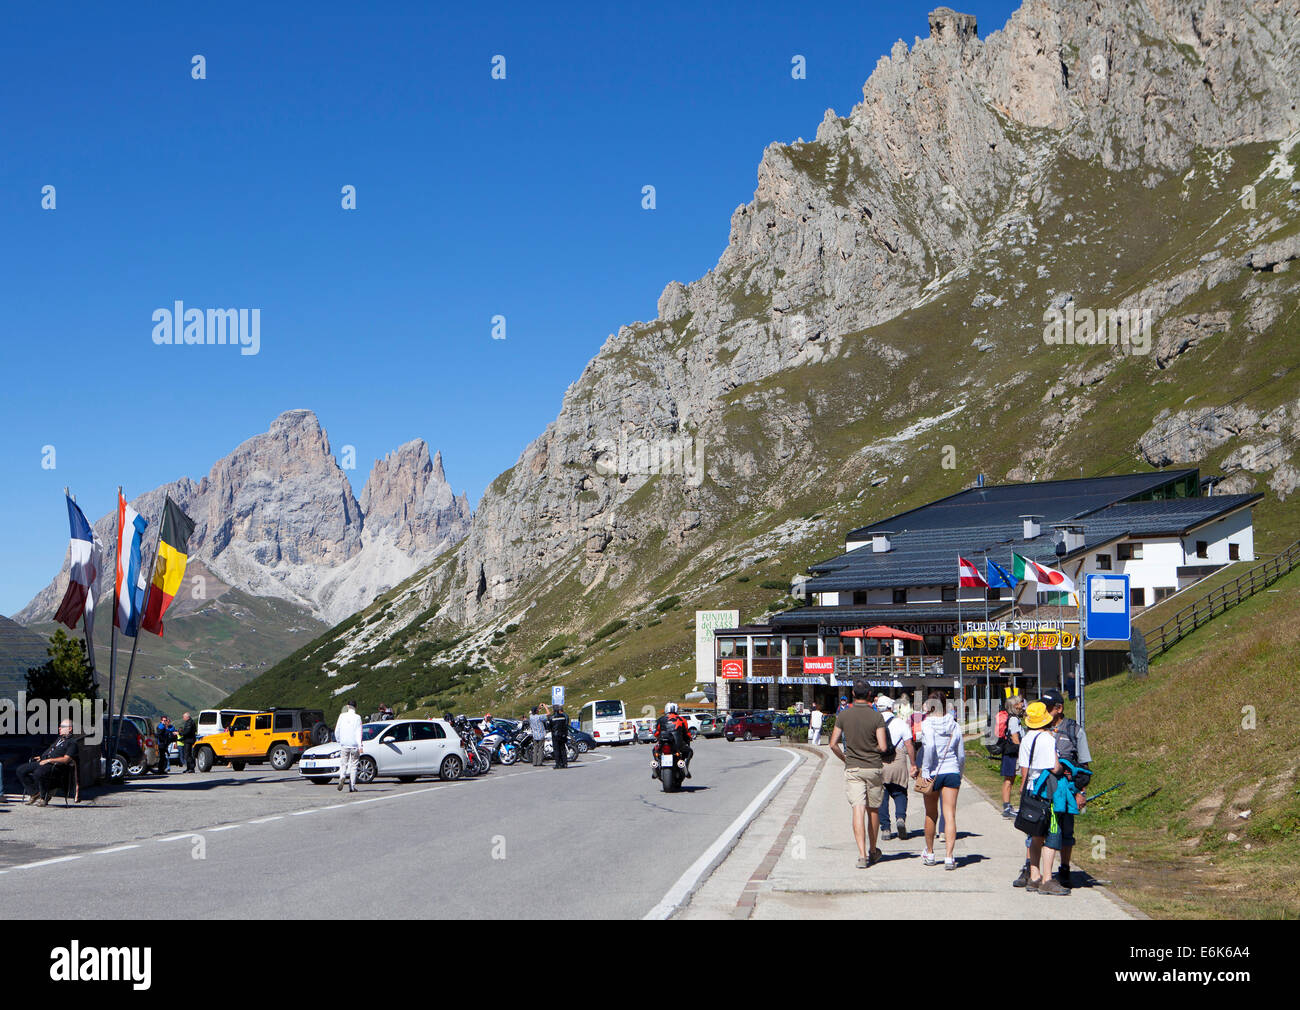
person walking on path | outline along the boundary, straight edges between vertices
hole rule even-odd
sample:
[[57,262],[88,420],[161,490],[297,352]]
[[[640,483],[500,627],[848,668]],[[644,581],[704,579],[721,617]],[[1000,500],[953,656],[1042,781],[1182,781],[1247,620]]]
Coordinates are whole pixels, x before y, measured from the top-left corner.
[[334,730],[335,739],[340,747],[339,779],[337,785],[337,790],[342,791],[346,779],[349,785],[349,792],[356,792],[356,782],[357,768],[362,745],[362,722],[353,705],[348,701],[343,707]]
[[1019,749],[1022,733],[1021,717],[1024,715],[1025,703],[1023,696],[1015,695],[1006,704],[1006,724],[999,741],[1001,747],[1002,805],[1002,817],[1009,819],[1014,818],[1014,812],[1010,801],[1013,784],[1017,775]]
[[857,868],[867,868],[882,857],[876,844],[879,827],[879,808],[883,799],[883,755],[889,749],[884,719],[871,705],[875,692],[867,683],[858,680],[853,687],[853,704],[838,714],[829,741],[830,751],[845,764],[845,787],[847,799],[852,809],[852,829],[859,853]]
[[[1058,689],[1049,689],[1043,692],[1042,700],[1053,720],[1050,728],[1056,739],[1058,761],[1068,761],[1082,770],[1071,775],[1071,781],[1077,794],[1074,801],[1080,810],[1086,805],[1086,788],[1091,776],[1089,767],[1092,760],[1086,733],[1076,720],[1064,717],[1065,700]],[[1061,829],[1062,841],[1057,879],[1062,886],[1068,888],[1072,887],[1070,863],[1075,840],[1073,832],[1074,814],[1068,811],[1058,811],[1057,818]]]
[[[908,800],[908,786],[917,773],[915,750],[909,725],[893,713],[894,700],[882,694],[876,701],[876,707],[885,722],[889,746],[892,750],[892,761],[887,751],[883,771],[883,784],[884,792],[879,809],[879,818],[883,837],[887,840],[907,838],[906,819]],[[891,829],[889,806],[892,798],[894,805],[895,819]]]
[[[1052,718],[1043,702],[1037,701],[1027,705],[1024,723],[1028,730],[1023,736],[1018,761],[1022,778],[1022,789],[1027,792],[1044,771],[1056,773],[1060,770],[1056,749],[1056,738],[1048,729]],[[1043,892],[1052,895],[1068,894],[1068,890],[1050,879],[1051,865],[1055,858],[1055,850],[1044,851],[1050,822],[1044,822],[1041,835],[1030,835],[1028,839],[1028,860],[1019,878],[1012,885],[1024,888],[1031,893]],[[1022,791],[1021,803],[1023,807],[1025,797]],[[1041,870],[1045,865],[1047,869],[1046,875]]]
[[179,732],[179,739],[181,746],[181,757],[185,772],[192,774],[195,770],[194,747],[197,735],[197,725],[189,712],[183,712],[182,723]]
[[544,704],[533,706],[529,719],[529,729],[532,740],[531,754],[532,758],[532,765],[536,768],[542,767],[544,758],[544,745],[549,708]]
[[820,745],[820,738],[823,724],[824,716],[819,706],[814,702],[810,715],[809,742],[815,746]]
[[955,847],[957,835],[956,810],[964,763],[964,746],[960,724],[954,712],[944,712],[945,696],[941,689],[930,692],[926,703],[927,717],[922,724],[923,762],[918,780],[931,782],[930,790],[923,792],[925,808],[925,848],[922,855],[924,865],[936,865],[934,842],[940,805],[942,805],[945,830],[945,870],[956,870]]

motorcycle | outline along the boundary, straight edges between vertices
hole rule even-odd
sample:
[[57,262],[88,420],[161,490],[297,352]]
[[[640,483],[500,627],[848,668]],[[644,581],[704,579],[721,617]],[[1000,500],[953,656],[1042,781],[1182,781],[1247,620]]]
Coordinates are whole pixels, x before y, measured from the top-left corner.
[[[527,763],[532,763],[532,750],[534,743],[529,734],[520,746],[520,759]],[[566,738],[566,755],[568,763],[573,763],[578,760],[579,750],[571,738]],[[553,737],[548,733],[544,738],[543,760],[549,760],[554,759]]]
[[503,726],[499,728],[494,727],[493,731],[483,737],[482,745],[487,748],[491,756],[491,760],[506,766],[510,766],[518,762],[520,758],[520,749],[516,741],[516,734],[512,734],[507,726]]
[[485,774],[490,771],[491,761],[491,752],[479,739],[476,731],[469,723],[466,717],[462,715],[457,717],[451,722],[460,737],[467,759],[465,771],[467,775]]
[[678,747],[678,742],[672,733],[661,733],[653,748],[652,755],[652,776],[660,780],[663,793],[678,791],[686,777],[686,761],[685,752]]

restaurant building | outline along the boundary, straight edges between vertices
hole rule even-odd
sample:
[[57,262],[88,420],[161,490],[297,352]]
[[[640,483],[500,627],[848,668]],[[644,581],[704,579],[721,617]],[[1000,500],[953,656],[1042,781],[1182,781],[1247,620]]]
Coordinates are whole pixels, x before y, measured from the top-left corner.
[[[1196,468],[1159,472],[1017,484],[978,486],[849,532],[842,554],[810,566],[810,576],[794,588],[806,604],[773,616],[769,622],[713,630],[713,685],[719,709],[784,708],[797,702],[834,705],[856,678],[863,677],[896,694],[935,687],[956,688],[973,674],[989,690],[992,676],[1030,680],[1041,686],[1069,686],[1079,654],[1077,605],[1060,594],[1037,593],[1037,583],[1024,582],[999,590],[956,586],[959,555],[986,572],[988,559],[1012,572],[1014,554],[1067,573],[1079,587],[1091,572],[1129,574],[1134,615],[1231,563],[1254,560],[1252,508],[1263,495],[1213,495]],[[953,648],[959,630],[965,631],[1012,631],[1011,650]],[[883,626],[920,637],[906,640],[851,637],[845,633]],[[1089,676],[1108,659],[1099,649],[1086,652]]]

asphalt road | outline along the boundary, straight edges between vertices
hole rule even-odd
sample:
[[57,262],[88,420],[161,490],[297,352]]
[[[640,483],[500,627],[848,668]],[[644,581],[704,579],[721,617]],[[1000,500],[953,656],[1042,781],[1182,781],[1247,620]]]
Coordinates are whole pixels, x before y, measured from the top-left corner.
[[[612,918],[645,916],[789,763],[791,754],[770,743],[711,740],[699,743],[692,778],[681,793],[664,794],[649,772],[649,747],[602,748],[563,771],[520,766],[445,785],[434,778],[404,785],[383,781],[352,795],[304,782],[284,782],[295,803],[239,821],[239,782],[229,783],[231,817],[215,819],[205,807],[206,823],[179,824],[168,834],[97,848],[78,849],[73,838],[58,856],[0,870],[0,918],[154,917],[171,900],[186,918],[302,919],[338,916],[416,918],[504,914]],[[21,813],[60,814],[55,808]]]

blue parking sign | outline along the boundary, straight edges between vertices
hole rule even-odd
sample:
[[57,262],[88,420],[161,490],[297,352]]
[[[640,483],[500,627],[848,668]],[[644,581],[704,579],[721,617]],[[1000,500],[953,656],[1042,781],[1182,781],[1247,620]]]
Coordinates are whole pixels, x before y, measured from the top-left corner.
[[565,702],[565,690],[564,686],[552,686],[551,702],[552,706],[563,706]]
[[1108,575],[1100,574],[1088,574],[1086,582],[1086,639],[1095,640],[1129,641],[1131,637],[1130,578],[1127,574]]

